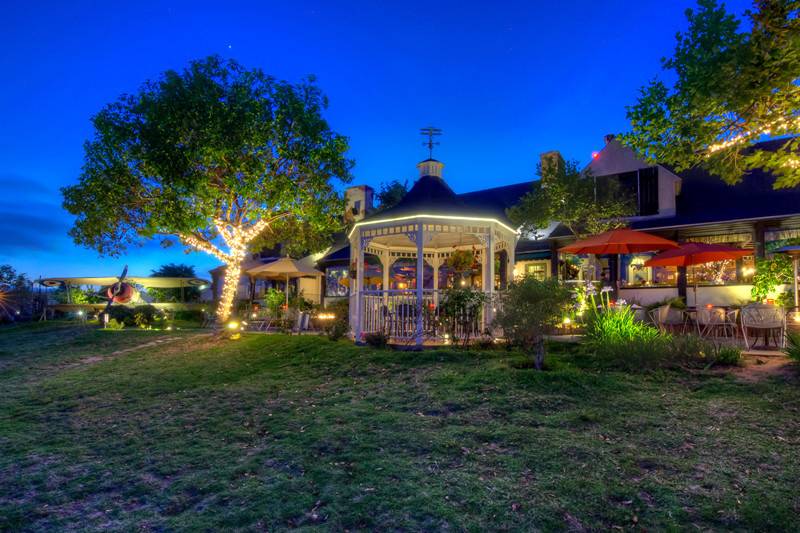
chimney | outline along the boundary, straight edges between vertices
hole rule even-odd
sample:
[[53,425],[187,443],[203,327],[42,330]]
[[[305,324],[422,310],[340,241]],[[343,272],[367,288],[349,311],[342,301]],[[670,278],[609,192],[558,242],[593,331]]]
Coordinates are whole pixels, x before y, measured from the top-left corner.
[[607,134],[604,137],[605,144],[609,144],[611,141],[615,139],[615,134],[611,133]]
[[545,177],[550,174],[557,172],[559,168],[564,168],[565,162],[559,151],[555,150],[554,151],[550,151],[540,154],[541,177]]
[[350,187],[346,189],[345,194],[346,206],[344,216],[346,222],[357,222],[363,219],[373,210],[373,201],[374,191],[370,186],[364,185]]
[[432,176],[442,178],[442,172],[444,164],[434,159],[428,159],[416,164],[419,171],[420,178],[426,176]]

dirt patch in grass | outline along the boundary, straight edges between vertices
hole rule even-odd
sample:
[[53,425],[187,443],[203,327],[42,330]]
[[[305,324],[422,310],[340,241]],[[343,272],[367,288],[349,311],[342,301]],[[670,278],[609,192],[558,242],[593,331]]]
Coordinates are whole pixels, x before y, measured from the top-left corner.
[[773,355],[745,355],[743,358],[743,366],[731,369],[731,374],[739,380],[750,383],[756,383],[775,378],[783,378],[797,381],[800,376],[800,366],[789,358],[781,354]]

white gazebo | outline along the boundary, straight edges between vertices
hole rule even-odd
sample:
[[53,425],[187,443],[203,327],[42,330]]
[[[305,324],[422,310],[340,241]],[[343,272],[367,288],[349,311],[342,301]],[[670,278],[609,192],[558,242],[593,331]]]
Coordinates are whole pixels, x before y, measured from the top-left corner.
[[[457,283],[470,283],[487,293],[489,300],[471,336],[480,335],[490,327],[495,309],[495,291],[512,279],[517,232],[506,219],[502,209],[492,205],[490,201],[479,204],[462,201],[441,178],[443,163],[429,159],[418,164],[420,178],[402,200],[394,207],[356,223],[349,234],[351,257],[350,325],[356,342],[361,342],[365,334],[382,332],[389,336],[389,342],[422,345],[443,343],[446,339],[439,326],[439,304],[448,279],[440,279],[447,269],[447,260],[455,250],[469,250],[480,266],[477,275]],[[380,278],[371,275],[365,287],[366,257],[372,255],[380,261]],[[401,260],[413,274],[401,281],[390,272]],[[497,273],[495,267],[496,257],[500,260]]]

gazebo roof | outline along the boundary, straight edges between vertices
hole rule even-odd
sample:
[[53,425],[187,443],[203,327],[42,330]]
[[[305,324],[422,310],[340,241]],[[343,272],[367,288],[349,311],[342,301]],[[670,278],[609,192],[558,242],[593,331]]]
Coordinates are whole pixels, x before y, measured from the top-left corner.
[[[510,226],[503,206],[496,201],[482,202],[476,198],[456,194],[441,176],[425,174],[418,179],[398,204],[384,211],[376,213],[365,218],[361,223],[367,223],[401,217],[417,215],[432,215],[443,216],[492,218]],[[420,163],[419,167],[424,169],[437,167],[425,163],[439,163],[434,160],[427,160]]]

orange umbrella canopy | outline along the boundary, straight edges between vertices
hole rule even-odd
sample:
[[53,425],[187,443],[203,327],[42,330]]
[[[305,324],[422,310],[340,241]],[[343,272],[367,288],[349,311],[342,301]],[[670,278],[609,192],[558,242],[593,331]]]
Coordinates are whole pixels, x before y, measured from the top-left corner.
[[729,260],[733,260],[753,254],[752,250],[744,249],[723,245],[693,242],[681,244],[678,248],[672,249],[662,252],[645,262],[644,266],[684,266],[701,264],[718,261]]
[[677,248],[678,244],[670,240],[643,232],[629,229],[614,229],[576,242],[562,248],[558,251],[576,254],[625,254]]

